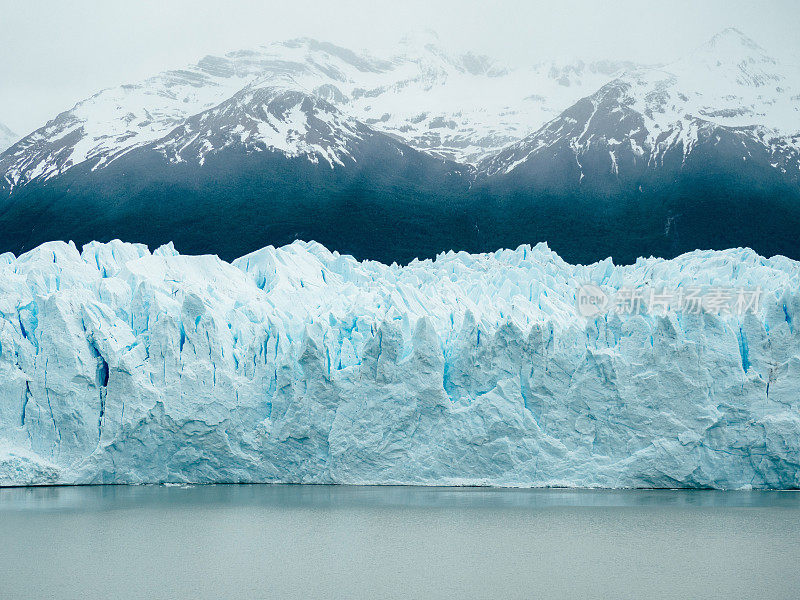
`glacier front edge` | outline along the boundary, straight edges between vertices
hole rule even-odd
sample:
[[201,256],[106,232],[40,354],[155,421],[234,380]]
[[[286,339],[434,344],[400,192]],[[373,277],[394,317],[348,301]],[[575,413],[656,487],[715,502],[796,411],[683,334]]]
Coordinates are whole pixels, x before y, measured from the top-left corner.
[[[191,482],[268,482],[518,486],[800,488],[800,264],[783,257],[763,258],[749,250],[696,251],[671,260],[641,259],[633,266],[616,266],[609,260],[586,266],[567,264],[543,244],[482,255],[452,253],[402,266],[358,261],[311,242],[264,248],[229,264],[213,256],[181,256],[169,245],[151,253],[145,246],[117,242],[87,244],[80,253],[74,245],[52,241],[19,257],[0,255],[0,485]],[[580,316],[575,309],[576,285],[589,282],[605,290],[699,285],[761,289],[759,310],[744,314],[684,313]]]

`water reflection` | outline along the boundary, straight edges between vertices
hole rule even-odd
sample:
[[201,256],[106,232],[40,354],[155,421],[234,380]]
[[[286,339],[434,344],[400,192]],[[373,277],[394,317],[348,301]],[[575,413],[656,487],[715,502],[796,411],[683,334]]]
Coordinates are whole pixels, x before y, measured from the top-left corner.
[[351,486],[311,485],[242,485],[148,486],[72,486],[9,488],[0,488],[0,511],[73,511],[112,510],[143,507],[183,508],[201,505],[205,508],[247,506],[330,509],[361,507],[429,507],[470,509],[531,509],[557,507],[773,507],[800,508],[800,492],[792,491],[646,490],[507,489],[464,487]]

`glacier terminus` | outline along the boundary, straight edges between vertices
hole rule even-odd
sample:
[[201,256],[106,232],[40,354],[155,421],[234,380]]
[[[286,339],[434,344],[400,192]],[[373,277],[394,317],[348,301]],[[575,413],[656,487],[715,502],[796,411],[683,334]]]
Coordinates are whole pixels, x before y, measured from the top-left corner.
[[[589,265],[570,265],[543,244],[485,254],[447,253],[403,266],[356,260],[309,241],[264,248],[228,264],[215,256],[182,256],[169,244],[158,249],[116,241],[77,246],[61,242],[48,242],[23,255],[0,255],[0,485],[198,482],[292,482],[305,483],[626,487],[798,488],[800,477],[800,263],[778,256],[766,260],[751,250],[695,251],[670,260],[651,258],[620,267],[609,259]],[[763,296],[757,311],[744,314],[683,313],[580,316],[575,307],[576,286],[584,282],[609,291],[646,286],[678,288],[689,285],[759,288]]]

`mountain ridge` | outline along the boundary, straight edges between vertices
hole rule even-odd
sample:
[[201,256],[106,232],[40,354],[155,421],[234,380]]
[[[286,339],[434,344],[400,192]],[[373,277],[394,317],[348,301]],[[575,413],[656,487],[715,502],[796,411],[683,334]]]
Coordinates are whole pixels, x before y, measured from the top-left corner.
[[[157,142],[188,119],[223,102],[246,89],[279,86],[324,98],[360,122],[392,135],[415,148],[443,158],[469,164],[519,138],[579,98],[581,91],[608,77],[616,63],[536,64],[529,71],[507,69],[486,56],[471,54],[454,55],[428,41],[416,46],[409,42],[387,58],[379,58],[308,38],[300,38],[247,50],[231,52],[222,57],[207,56],[185,69],[166,71],[140,82],[103,90],[71,107],[23,139],[0,158],[0,167],[10,188],[39,177],[50,178],[81,162],[98,158],[107,160],[138,147]],[[494,111],[487,110],[483,102],[469,102],[469,95],[480,84],[484,90],[495,89],[501,81],[506,84],[493,94]],[[70,135],[79,139],[66,147],[59,143]],[[549,90],[543,95],[542,82],[548,82]]]
[[[51,239],[108,240],[117,237],[156,245],[174,240],[183,252],[215,252],[228,259],[264,245],[310,238],[362,259],[405,262],[451,249],[479,252],[543,240],[572,262],[589,262],[610,256],[623,263],[648,254],[670,257],[692,249],[749,246],[762,253],[800,257],[795,231],[800,227],[800,134],[793,118],[800,110],[800,75],[772,58],[739,31],[728,29],[675,63],[652,67],[609,62],[538,65],[527,71],[509,71],[484,56],[448,53],[429,40],[407,42],[405,51],[383,59],[308,38],[203,59],[191,68],[160,73],[144,83],[100,91],[0,154],[0,170],[7,197],[0,201],[0,248],[17,252]],[[509,107],[505,113],[486,99],[465,94],[477,81],[487,85],[492,99]],[[521,80],[542,88],[518,87]]]

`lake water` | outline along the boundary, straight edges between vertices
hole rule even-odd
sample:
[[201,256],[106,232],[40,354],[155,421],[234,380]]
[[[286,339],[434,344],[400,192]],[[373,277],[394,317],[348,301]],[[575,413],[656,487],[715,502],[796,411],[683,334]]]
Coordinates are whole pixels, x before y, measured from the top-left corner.
[[502,598],[800,598],[800,492],[504,490],[477,488],[431,488],[259,485],[255,486],[19,488],[0,490],[0,598]]

